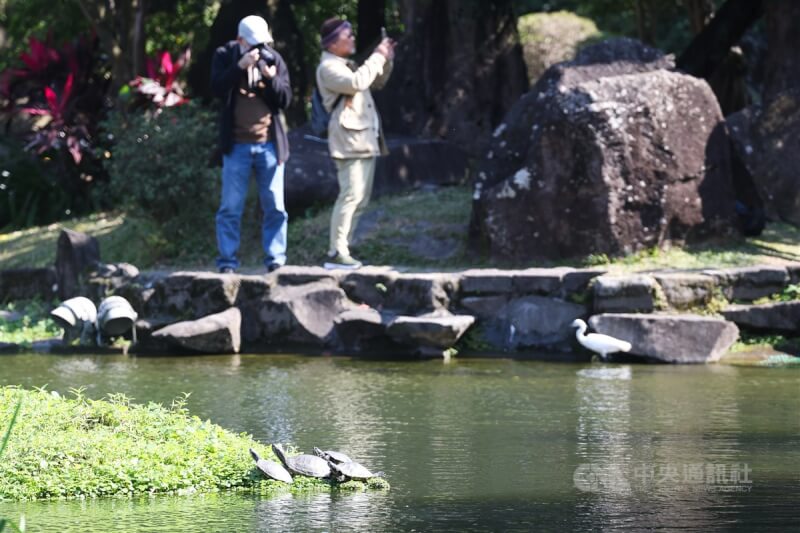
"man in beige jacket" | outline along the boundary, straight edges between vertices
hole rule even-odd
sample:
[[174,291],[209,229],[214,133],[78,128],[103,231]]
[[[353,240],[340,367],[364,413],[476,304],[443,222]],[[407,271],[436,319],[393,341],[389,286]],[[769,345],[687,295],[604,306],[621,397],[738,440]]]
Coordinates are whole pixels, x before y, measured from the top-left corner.
[[359,218],[367,204],[371,194],[377,156],[388,154],[379,116],[370,89],[382,88],[391,73],[394,54],[394,41],[384,38],[365,62],[359,68],[348,59],[355,51],[355,38],[349,22],[336,18],[325,20],[320,31],[323,52],[316,73],[316,82],[325,107],[331,114],[328,130],[329,152],[335,163],[340,190],[332,214],[328,255],[325,268],[359,268],[362,263],[351,256],[349,246]]

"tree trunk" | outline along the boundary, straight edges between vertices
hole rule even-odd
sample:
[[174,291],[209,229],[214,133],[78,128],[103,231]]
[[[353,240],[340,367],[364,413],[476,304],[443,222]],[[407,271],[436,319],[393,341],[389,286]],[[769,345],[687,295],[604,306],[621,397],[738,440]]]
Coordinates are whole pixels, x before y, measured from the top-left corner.
[[696,35],[702,31],[711,19],[714,11],[714,5],[712,0],[684,0],[684,4],[686,5],[690,28],[693,35]]
[[737,43],[748,28],[761,16],[763,8],[763,0],[727,0],[721,7],[707,26],[700,33],[696,35],[687,48],[680,56],[677,62],[677,67],[688,73],[698,77],[707,78],[717,69],[727,56],[731,47]]
[[797,24],[800,19],[800,3],[795,0],[766,0],[765,4],[768,46],[766,68],[766,77],[764,91],[764,100],[768,101],[779,92],[800,86],[800,39],[800,33],[797,29]]
[[510,107],[527,90],[527,75],[517,32],[512,0],[489,2],[477,0],[402,0],[400,7],[407,33],[400,41],[396,50],[395,69],[386,88],[375,93],[386,130],[395,133],[448,139],[472,151],[484,149],[493,128],[499,124]]
[[111,86],[112,94],[116,94],[121,87],[129,82],[139,74],[144,74],[145,36],[144,30],[146,13],[146,0],[78,0],[78,4],[84,15],[96,29],[102,48],[111,54],[112,74]]
[[306,122],[306,115],[304,101],[309,88],[309,80],[303,36],[292,9],[292,4],[301,4],[302,1],[277,0],[271,3],[271,12],[270,27],[276,30],[273,34],[276,49],[282,56],[286,62],[289,70],[293,94],[293,102],[286,111],[287,120],[292,127]]
[[356,47],[360,53],[380,39],[381,27],[385,26],[385,0],[358,0],[357,17],[358,26]]

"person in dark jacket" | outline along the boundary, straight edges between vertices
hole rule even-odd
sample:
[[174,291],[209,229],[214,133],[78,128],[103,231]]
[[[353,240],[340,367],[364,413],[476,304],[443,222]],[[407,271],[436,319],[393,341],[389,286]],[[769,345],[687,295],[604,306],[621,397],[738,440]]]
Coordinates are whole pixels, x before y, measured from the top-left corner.
[[288,107],[292,95],[288,69],[281,55],[271,47],[273,41],[267,22],[259,16],[247,16],[239,22],[237,39],[216,49],[212,62],[211,78],[212,92],[222,100],[219,137],[219,145],[223,155],[221,204],[216,216],[216,232],[219,255],[216,265],[221,273],[235,272],[240,265],[237,255],[240,245],[241,223],[251,171],[255,173],[261,207],[263,211],[262,240],[267,271],[271,272],[285,264],[288,216],[284,205],[284,165],[289,156],[289,149],[283,110]]

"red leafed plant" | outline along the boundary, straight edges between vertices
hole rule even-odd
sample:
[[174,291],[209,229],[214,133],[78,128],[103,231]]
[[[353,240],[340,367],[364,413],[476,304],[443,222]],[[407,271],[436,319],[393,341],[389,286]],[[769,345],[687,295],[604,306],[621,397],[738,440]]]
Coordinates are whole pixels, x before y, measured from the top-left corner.
[[43,89],[47,108],[28,107],[22,108],[23,112],[34,115],[49,117],[49,122],[35,131],[33,136],[26,148],[40,154],[44,153],[51,149],[59,149],[65,146],[76,165],[81,163],[84,151],[90,148],[88,140],[90,136],[86,124],[81,123],[67,124],[67,118],[71,111],[70,104],[74,103],[71,99],[74,81],[74,73],[71,72],[64,83],[59,96],[54,89],[48,86]]
[[92,37],[82,37],[63,46],[61,52],[55,49],[49,36],[45,41],[30,37],[30,51],[21,54],[20,59],[24,67],[5,71],[0,82],[0,94],[6,102],[5,110],[8,120],[7,127],[15,116],[38,118],[33,121],[27,120],[31,125],[26,148],[38,154],[43,154],[52,150],[66,150],[75,164],[80,164],[85,154],[91,151],[91,129],[103,107],[103,97],[107,84],[95,69],[94,53],[96,39]]
[[182,104],[187,101],[178,80],[178,76],[184,67],[188,64],[190,57],[190,49],[187,49],[179,55],[174,62],[169,52],[165,51],[161,53],[155,58],[148,58],[146,62],[147,76],[139,76],[128,84],[148,102],[158,109]]
[[[0,121],[3,131],[0,142],[5,149],[24,150],[36,156],[24,164],[22,155],[14,157],[23,171],[5,167],[3,183],[7,194],[0,198],[0,224],[21,227],[31,223],[46,223],[68,214],[81,214],[93,209],[91,189],[96,181],[105,179],[105,171],[93,144],[98,123],[108,107],[107,95],[110,79],[107,65],[101,59],[96,36],[87,34],[57,48],[49,34],[45,39],[29,38],[29,50],[20,54],[15,65],[0,73]],[[19,211],[12,216],[3,216],[4,209],[20,205]]]

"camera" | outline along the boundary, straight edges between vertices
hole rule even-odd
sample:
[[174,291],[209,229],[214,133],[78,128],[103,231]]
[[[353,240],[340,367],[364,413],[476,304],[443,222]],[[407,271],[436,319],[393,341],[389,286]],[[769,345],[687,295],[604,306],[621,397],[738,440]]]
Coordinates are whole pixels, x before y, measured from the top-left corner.
[[252,48],[259,50],[259,58],[257,64],[259,68],[270,67],[276,64],[276,58],[274,53],[270,50],[263,44],[259,44]]

